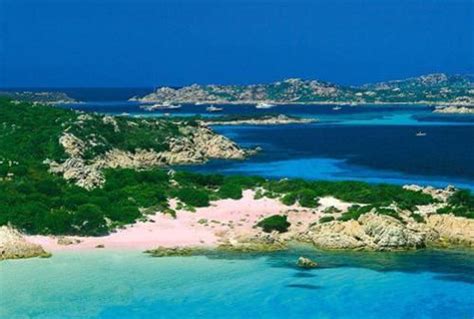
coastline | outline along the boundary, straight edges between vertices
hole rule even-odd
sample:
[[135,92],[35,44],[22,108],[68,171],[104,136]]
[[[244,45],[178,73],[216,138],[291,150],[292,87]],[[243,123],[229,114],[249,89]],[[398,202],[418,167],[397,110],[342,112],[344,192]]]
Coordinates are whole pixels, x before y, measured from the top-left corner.
[[[419,211],[426,219],[424,223],[410,222],[402,222],[392,217],[370,213],[364,214],[356,220],[323,222],[321,217],[328,217],[328,209],[336,215],[349,209],[354,203],[345,202],[329,196],[320,198],[320,206],[313,208],[305,208],[296,204],[288,206],[275,199],[263,197],[256,200],[254,190],[245,190],[241,199],[223,199],[211,202],[211,206],[198,208],[193,212],[176,208],[176,201],[170,200],[171,207],[176,209],[176,217],[158,212],[148,215],[146,221],[140,221],[103,237],[55,236],[32,235],[24,237],[29,243],[41,246],[46,252],[82,252],[100,249],[149,252],[153,256],[185,256],[217,251],[262,253],[289,249],[296,244],[310,244],[314,249],[342,251],[409,251],[428,248],[457,249],[463,248],[470,249],[474,248],[474,221],[449,215],[429,215],[430,207],[420,206]],[[259,221],[273,215],[285,215],[291,225],[286,232],[276,232],[266,233],[256,226]]]
[[[302,226],[310,220],[316,220],[321,214],[320,210],[330,206],[346,209],[351,205],[330,197],[325,198],[321,200],[322,205],[317,209],[304,208],[294,205],[288,207],[276,199],[265,198],[254,199],[255,192],[246,190],[240,200],[225,199],[212,202],[210,207],[196,208],[195,213],[181,209],[176,210],[176,218],[160,212],[148,216],[147,221],[140,221],[103,237],[91,237],[65,236],[73,242],[78,240],[82,242],[65,245],[57,244],[61,236],[44,236],[40,235],[26,236],[27,241],[41,245],[44,249],[53,253],[59,251],[96,249],[97,245],[103,245],[103,248],[120,249],[145,250],[161,247],[170,248],[178,247],[197,248],[206,248],[213,249],[226,242],[230,237],[235,238],[257,235],[258,231],[253,227],[260,219],[272,215],[287,212],[289,221],[295,225],[294,231],[300,231],[301,227],[296,226],[300,221]],[[171,201],[171,207],[176,207],[176,201]]]

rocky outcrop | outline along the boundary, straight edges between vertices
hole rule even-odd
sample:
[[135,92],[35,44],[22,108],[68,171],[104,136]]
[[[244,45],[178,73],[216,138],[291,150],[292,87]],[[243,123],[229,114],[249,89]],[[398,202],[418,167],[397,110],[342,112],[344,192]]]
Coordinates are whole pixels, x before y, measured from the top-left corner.
[[319,265],[317,263],[310,259],[302,256],[300,257],[299,257],[297,261],[297,265],[298,267],[308,269],[315,268]]
[[81,243],[81,240],[79,239],[67,237],[65,237],[62,236],[57,239],[57,244],[60,245],[64,246],[75,245]]
[[43,248],[39,245],[28,242],[21,233],[14,229],[10,227],[6,226],[0,226],[0,260],[11,259],[16,259],[36,257],[49,257],[52,255],[43,250]]
[[404,185],[403,188],[407,190],[411,190],[412,191],[425,193],[442,202],[447,202],[450,196],[454,194],[457,190],[454,186],[450,185],[449,185],[443,189],[444,188],[435,188],[431,186],[425,186],[427,187],[416,185]]
[[230,237],[224,240],[217,248],[219,250],[229,252],[268,252],[279,251],[287,249],[286,243],[282,240],[280,240],[277,232],[275,232],[270,234],[266,233],[258,233],[254,235],[249,235],[247,236],[243,235],[235,237]]
[[436,108],[433,112],[433,113],[450,114],[474,114],[474,107],[459,106],[455,106],[453,105],[451,106]]
[[267,116],[259,118],[238,119],[232,120],[208,120],[204,121],[203,120],[204,124],[216,126],[217,125],[274,125],[297,124],[304,124],[313,123],[318,121],[317,119],[305,118],[295,118],[280,114],[276,116]]
[[469,247],[474,247],[474,220],[461,217],[457,217],[452,215],[430,215],[426,220],[426,227],[435,233],[434,237],[432,237],[429,243],[433,245],[459,245]]
[[190,256],[198,254],[203,252],[204,250],[202,248],[182,247],[161,247],[161,246],[154,249],[144,251],[146,253],[153,257],[161,257],[186,256]]
[[[106,168],[129,168],[140,169],[168,165],[203,163],[210,159],[243,159],[252,152],[241,148],[231,140],[214,132],[206,126],[188,127],[180,127],[182,134],[178,137],[169,138],[167,142],[169,150],[160,152],[138,149],[133,152],[121,150],[116,148],[87,161],[83,157],[87,147],[85,142],[70,133],[64,133],[59,140],[69,158],[61,163],[48,160],[44,162],[49,165],[51,173],[61,174],[67,180],[73,180],[75,184],[86,189],[91,189],[102,186],[105,180],[102,170]],[[115,119],[111,117],[104,117],[104,121],[118,129]]]
[[415,249],[428,246],[449,245],[460,245],[474,247],[474,220],[448,215],[431,215],[426,218],[426,223],[404,222],[389,216],[376,214],[372,212],[360,216],[358,220],[342,221],[336,221],[315,225],[306,233],[315,246],[325,249],[357,249],[382,251],[386,250]]

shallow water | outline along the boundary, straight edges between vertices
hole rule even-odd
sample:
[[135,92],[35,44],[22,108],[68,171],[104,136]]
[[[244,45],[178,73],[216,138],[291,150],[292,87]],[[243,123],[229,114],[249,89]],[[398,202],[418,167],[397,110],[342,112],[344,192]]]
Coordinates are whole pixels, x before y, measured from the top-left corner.
[[[2,284],[0,303],[0,317],[5,318],[188,318],[297,318],[471,318],[474,314],[474,256],[472,252],[454,251],[424,251],[405,253],[328,253],[300,248],[289,252],[269,254],[264,256],[235,254],[187,257],[152,258],[138,252],[93,251],[84,254],[70,253],[58,253],[50,259],[36,259],[0,262],[0,277]],[[306,255],[319,262],[320,267],[312,270],[301,270],[294,265],[299,255]]]

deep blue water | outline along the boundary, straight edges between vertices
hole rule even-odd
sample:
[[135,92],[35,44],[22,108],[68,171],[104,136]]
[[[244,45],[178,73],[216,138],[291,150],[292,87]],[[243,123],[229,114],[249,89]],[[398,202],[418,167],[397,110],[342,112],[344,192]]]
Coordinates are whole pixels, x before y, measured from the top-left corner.
[[[99,251],[86,253],[58,253],[50,259],[15,260],[0,263],[0,318],[243,318],[422,318],[472,318],[474,314],[474,256],[472,251],[424,251],[401,253],[330,253],[300,248],[288,252],[260,255],[213,255],[206,257],[182,257],[152,258],[138,252]],[[320,266],[312,270],[301,270],[294,265],[301,254],[317,261]]]
[[[331,105],[296,105],[278,106],[270,110],[257,109],[251,105],[226,105],[221,115],[240,115],[285,114],[318,119],[318,123],[302,125],[264,126],[216,126],[215,130],[248,147],[261,146],[261,153],[245,161],[212,161],[206,165],[192,166],[188,169],[203,172],[219,172],[227,174],[243,174],[260,175],[273,178],[292,177],[332,180],[360,180],[376,183],[384,182],[401,184],[414,183],[443,187],[450,184],[474,190],[474,116],[444,115],[432,113],[433,107],[400,105],[351,107],[343,106],[341,110],[335,111]],[[122,102],[92,102],[73,106],[82,110],[116,114],[126,113],[131,116],[154,117],[168,113],[172,116],[216,116],[220,114],[205,112],[206,105],[185,105],[180,109],[174,110],[147,112],[140,109],[138,103]],[[415,136],[419,130],[428,134],[423,137]]]

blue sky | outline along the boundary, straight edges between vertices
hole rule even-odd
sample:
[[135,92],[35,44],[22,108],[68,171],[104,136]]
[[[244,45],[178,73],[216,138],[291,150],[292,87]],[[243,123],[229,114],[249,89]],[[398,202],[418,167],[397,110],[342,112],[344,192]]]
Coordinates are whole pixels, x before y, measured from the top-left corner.
[[60,0],[0,0],[0,87],[132,87],[166,85],[184,85],[194,83],[248,83],[267,82],[289,77],[315,78],[345,84],[355,84],[401,78],[434,72],[461,73],[474,73],[474,0],[435,0],[313,0],[148,0]]

